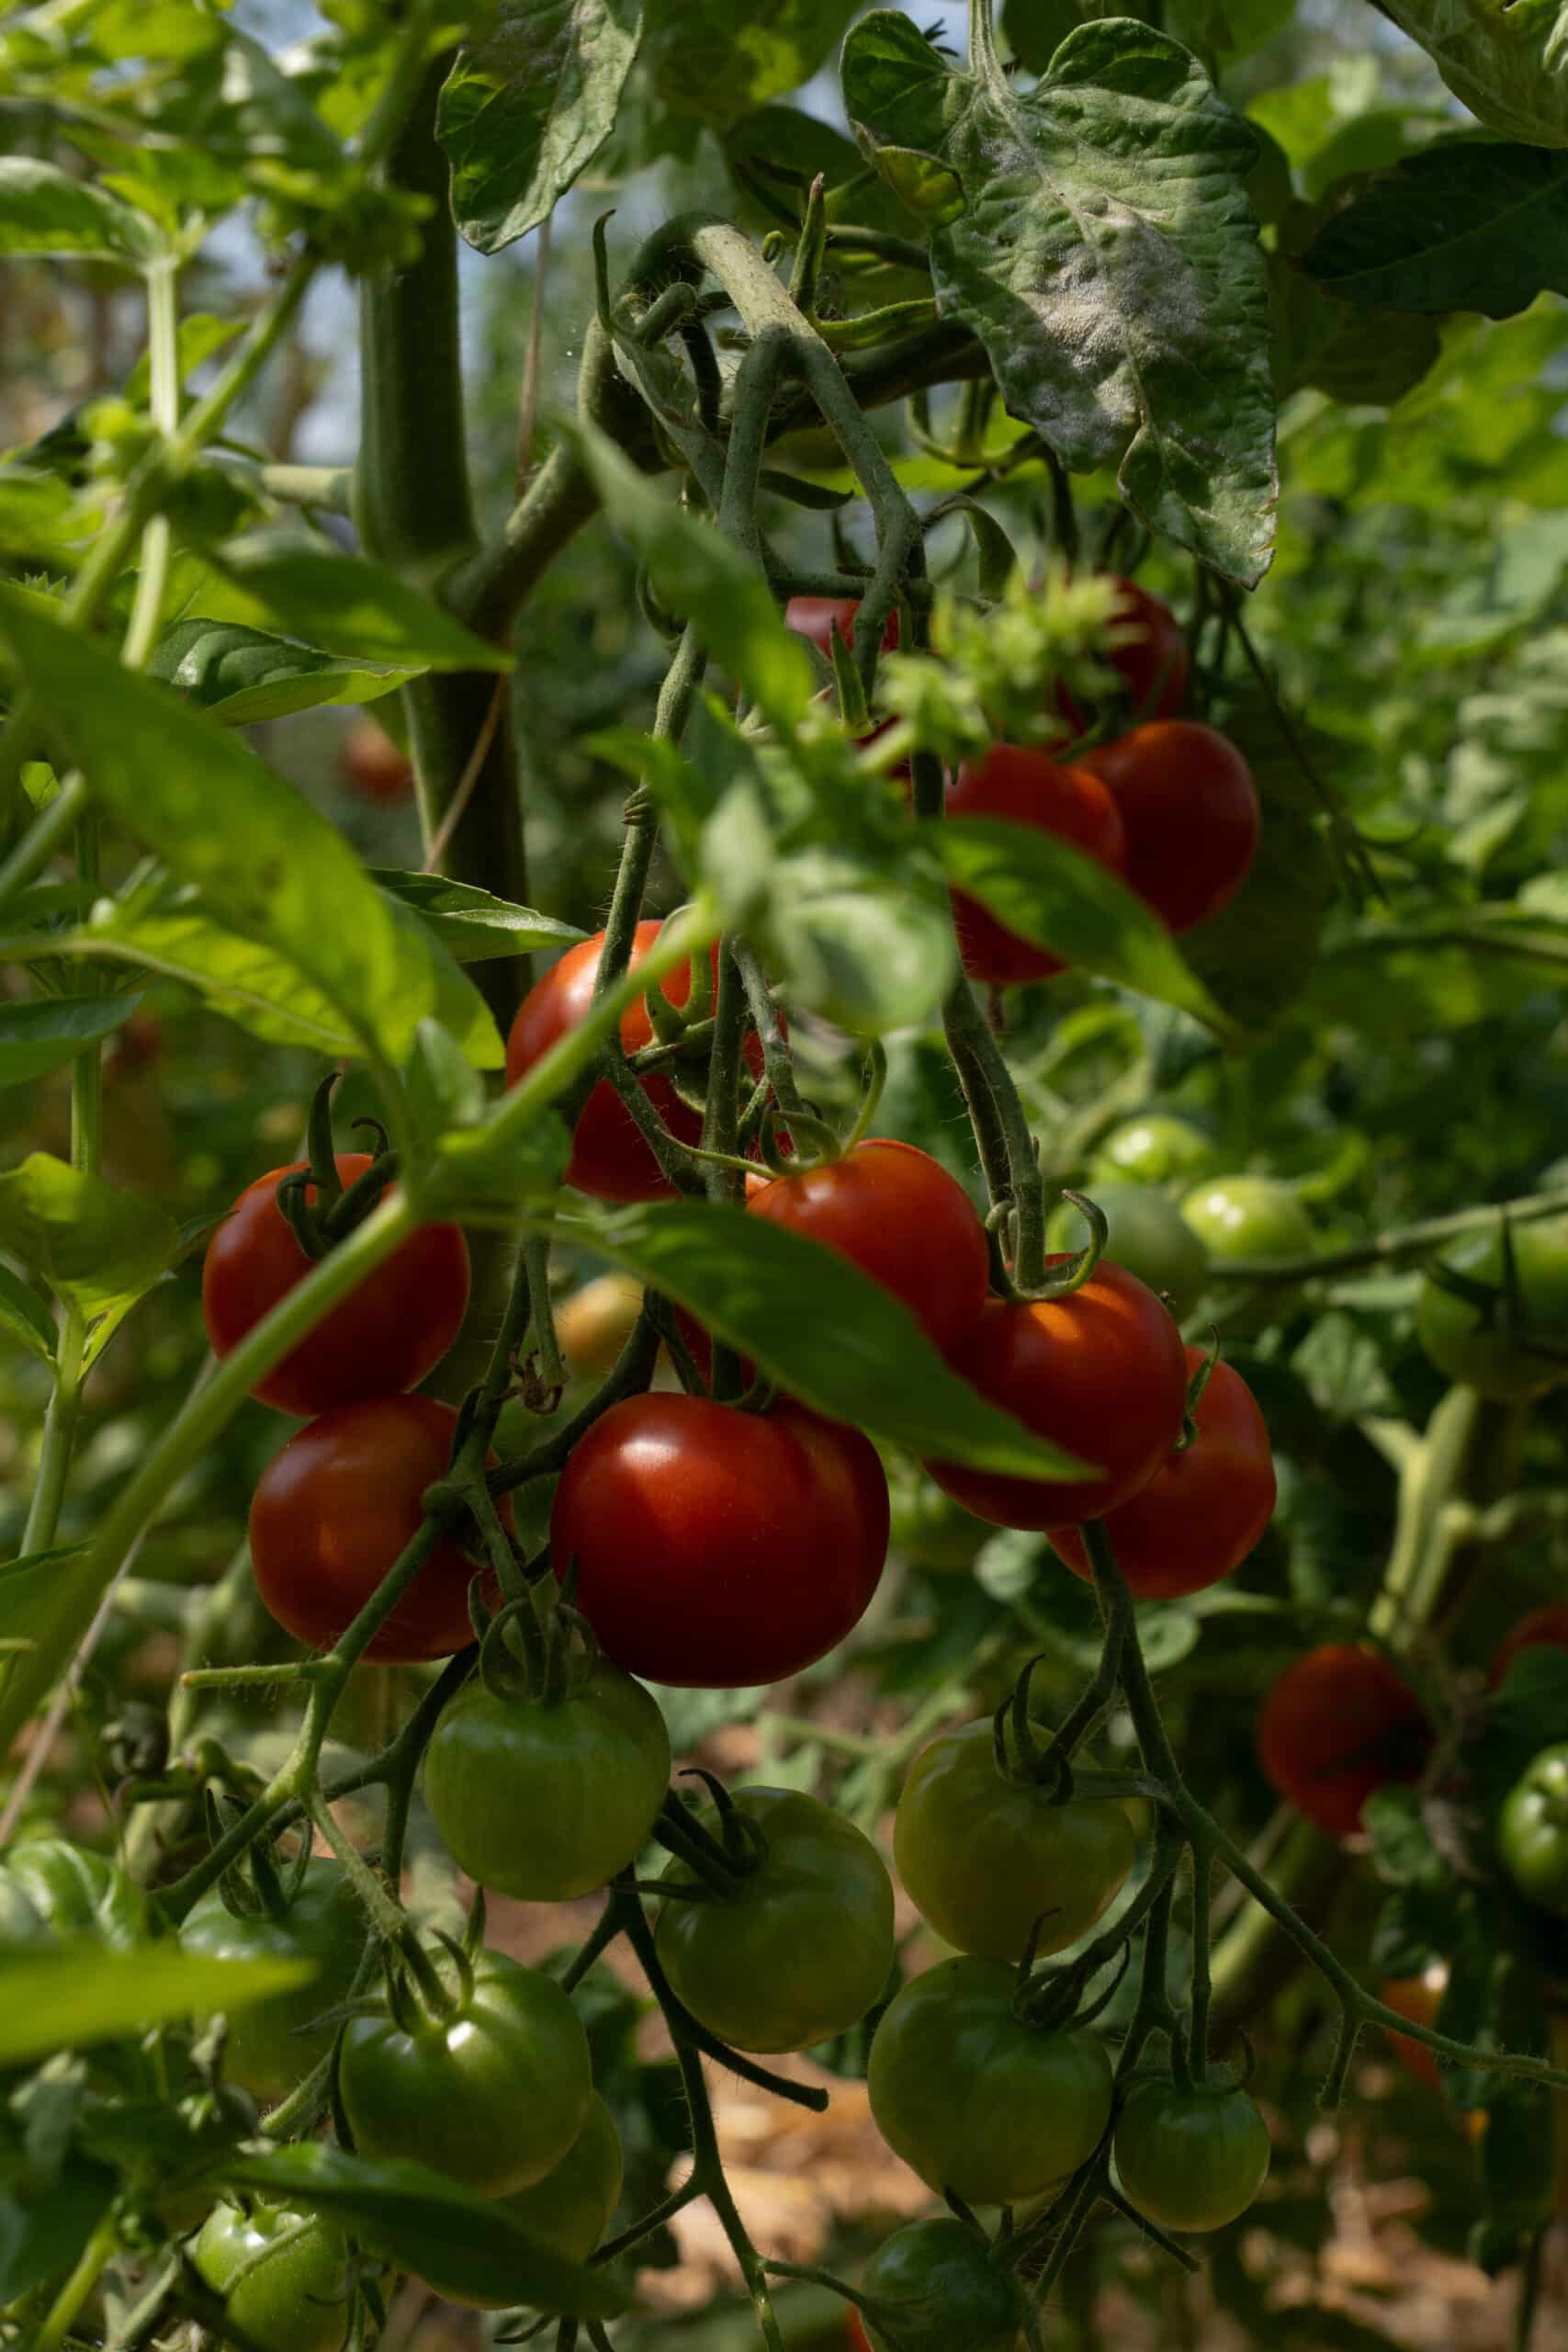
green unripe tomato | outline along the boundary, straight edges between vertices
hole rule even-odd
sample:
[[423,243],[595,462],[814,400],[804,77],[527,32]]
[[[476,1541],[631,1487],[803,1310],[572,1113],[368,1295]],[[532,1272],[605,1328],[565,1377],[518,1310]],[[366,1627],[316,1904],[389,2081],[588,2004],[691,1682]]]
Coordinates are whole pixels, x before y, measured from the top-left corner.
[[431,2016],[411,2000],[407,2026],[393,2016],[353,2018],[343,2031],[338,2062],[339,2098],[358,2150],[367,2156],[413,2159],[448,2175],[480,2196],[504,2197],[538,2182],[568,2155],[587,2120],[592,2088],[587,2034],[566,1993],[553,1979],[487,1950],[471,1963],[472,1983],[443,2015]]
[[649,1692],[619,1668],[601,1658],[581,1685],[557,1702],[500,1694],[476,1676],[444,1712],[426,1751],[425,1798],[437,1829],[454,1860],[478,1884],[521,1900],[560,1901],[595,1891],[632,1860],[643,1846],[668,1787],[671,1751],[663,1715]]
[[1035,1950],[1041,1957],[1062,1950],[1089,1931],[1124,1883],[1136,1851],[1136,1834],[1122,1803],[1109,1799],[1078,1799],[1054,1804],[1042,1788],[1004,1778],[996,1768],[992,1725],[987,1717],[935,1739],[918,1757],[900,1796],[894,1829],[895,1865],[908,1895],[935,1931],[960,1951],[1013,1962],[1021,1959],[1036,1920],[1044,1915]]
[[1210,2082],[1182,2089],[1170,2081],[1147,2081],[1134,2087],[1118,2119],[1112,2141],[1113,2167],[1122,2190],[1140,2212],[1163,2228],[1175,2231],[1205,2231],[1224,2227],[1251,2206],[1269,2173],[1271,2151],[1268,2129],[1255,2102],[1239,2087]]
[[1013,2274],[997,2266],[986,2241],[965,2223],[946,2218],[918,2221],[897,2231],[872,2255],[861,2284],[868,2308],[867,2333],[877,2352],[1012,2352],[1025,2315],[1025,2298]]
[[[1217,1176],[1190,1191],[1180,1201],[1181,1216],[1214,1260],[1245,1258],[1263,1261],[1308,1257],[1325,1246],[1309,1215],[1293,1188],[1273,1178],[1240,1174]],[[1257,1287],[1225,1314],[1224,1329],[1235,1336],[1248,1336],[1280,1319],[1295,1295],[1292,1287],[1272,1283]],[[1211,1271],[1212,1285],[1224,1282]]]
[[1540,1751],[1504,1801],[1498,1818],[1497,1846],[1505,1866],[1517,1888],[1539,1908],[1560,1917],[1568,1917],[1568,1743]]
[[1568,1218],[1557,1217],[1516,1225],[1511,1234],[1517,1297],[1511,1307],[1505,1295],[1506,1279],[1502,1229],[1495,1226],[1463,1236],[1441,1251],[1441,1262],[1498,1294],[1491,1308],[1457,1296],[1428,1277],[1423,1283],[1417,1308],[1417,1332],[1429,1359],[1447,1377],[1497,1400],[1529,1399],[1568,1381],[1568,1355],[1554,1358],[1531,1348],[1535,1338],[1559,1348],[1568,1345]]
[[249,2213],[222,2202],[213,2209],[196,2241],[193,2258],[199,2274],[221,2295],[235,2330],[264,2352],[339,2352],[347,2330],[349,2284],[345,2244],[341,2233],[324,2219],[282,2207],[256,2205]]
[[619,2199],[623,2175],[623,2154],[614,2119],[603,2098],[594,2093],[584,2126],[566,2156],[538,2182],[506,2200],[507,2209],[518,2224],[561,2255],[584,2262],[601,2242]]
[[59,1942],[91,1939],[111,1950],[127,1950],[146,1942],[154,1930],[144,1894],[113,1860],[59,1838],[31,1840],[9,1849],[0,1869],[0,1902],[15,1926],[27,1935],[27,1909],[42,1924],[46,1940]]
[[1092,2033],[1081,2030],[1041,2030],[1015,2015],[1016,1971],[1000,1962],[965,1956],[939,1964],[905,1985],[882,2018],[872,2042],[867,2084],[872,2114],[888,2144],[934,2190],[952,2189],[971,2204],[1015,2204],[1070,2173],[1095,2150],[1111,2118],[1113,2071],[1104,2046]]
[[308,1862],[299,1889],[287,1910],[275,1917],[265,1910],[241,1917],[229,1911],[218,1888],[198,1899],[179,1930],[183,1949],[204,1957],[241,1960],[280,1959],[310,1961],[318,1972],[312,1980],[298,1989],[271,1996],[236,2009],[230,2021],[224,2063],[229,2078],[265,2101],[285,2098],[332,2047],[337,2028],[330,2023],[308,2033],[299,2030],[347,1999],[367,1941],[367,1918],[340,1864],[320,1858]]
[[1216,1170],[1220,1163],[1216,1146],[1205,1130],[1172,1114],[1150,1113],[1124,1122],[1101,1139],[1090,1170],[1090,1181],[1119,1181],[1145,1184],[1191,1184]]
[[[656,1933],[658,1955],[678,1996],[708,2030],[744,2052],[776,2052],[804,2049],[847,2031],[867,2013],[884,1989],[894,1961],[894,1895],[887,1871],[869,1840],[848,1819],[810,1796],[791,1791],[748,1787],[733,1793],[733,1804],[755,1822],[765,1838],[766,1853],[728,1894],[716,1900],[670,1900],[660,1912]],[[673,1860],[661,1875],[665,1885],[691,1884],[695,1873]],[[701,1819],[711,1834],[719,1835],[718,1815],[709,1811]]]
[[[1168,1195],[1154,1186],[1122,1182],[1099,1182],[1086,1192],[1108,1220],[1103,1257],[1125,1268],[1157,1294],[1167,1296],[1172,1312],[1179,1321],[1191,1312],[1205,1289],[1209,1250]],[[1049,1251],[1082,1250],[1089,1233],[1084,1219],[1070,1203],[1063,1202],[1048,1219],[1045,1246]]]

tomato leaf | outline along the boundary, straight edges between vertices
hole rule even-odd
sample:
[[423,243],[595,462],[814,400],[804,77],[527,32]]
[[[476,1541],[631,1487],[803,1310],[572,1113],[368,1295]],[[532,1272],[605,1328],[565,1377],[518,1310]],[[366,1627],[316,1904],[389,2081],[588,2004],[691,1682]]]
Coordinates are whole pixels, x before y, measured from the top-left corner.
[[739,13],[729,0],[649,0],[647,50],[652,61],[659,95],[671,108],[694,115],[716,127],[734,123],[765,101],[799,87],[822,65],[859,0],[752,0]]
[[1473,0],[1387,0],[1387,14],[1432,57],[1449,88],[1494,131],[1547,148],[1568,147],[1568,24],[1562,0],[1501,0],[1501,6],[1477,6]]
[[178,1227],[162,1210],[44,1153],[33,1153],[17,1168],[0,1175],[0,1248],[45,1279],[58,1296],[73,1301],[89,1320],[129,1304],[152,1285],[171,1263],[178,1247]]
[[504,0],[483,40],[460,51],[439,97],[436,131],[452,166],[452,208],[462,236],[481,253],[494,254],[544,220],[599,149],[611,130],[641,33],[641,0]]
[[1542,290],[1568,294],[1568,153],[1467,140],[1439,142],[1402,161],[1326,220],[1299,263],[1310,277],[1344,302],[1421,312],[1472,311],[1500,320],[1524,310]]
[[53,1363],[55,1351],[55,1328],[46,1307],[37,1295],[7,1268],[0,1264],[0,1329],[45,1362]]
[[329,651],[341,650],[355,659],[439,670],[511,670],[511,653],[477,637],[390,565],[337,551],[308,531],[281,528],[258,530],[208,550],[209,560],[223,577],[233,618],[274,624]]
[[38,2060],[63,2048],[83,2047],[167,2021],[236,2008],[308,1983],[316,1971],[313,1962],[291,1960],[231,1961],[196,1957],[170,1945],[152,1943],[137,1950],[64,1949],[42,1958],[8,1961],[0,1969],[0,2064],[11,2066]]
[[55,998],[39,997],[22,1003],[0,1004],[0,1087],[22,1083],[68,1063],[121,1025],[136,1009],[138,995],[130,993]]
[[1256,225],[1244,186],[1256,149],[1247,124],[1219,97],[1193,56],[1175,40],[1123,17],[1078,26],[1061,42],[1037,88],[1021,96],[989,57],[955,71],[905,16],[879,8],[860,21],[846,39],[842,69],[845,105],[870,154],[888,145],[922,153],[957,175],[964,209],[934,228],[931,250],[939,310],[972,329],[985,345],[1010,411],[1036,427],[1073,471],[1117,461],[1122,494],[1143,519],[1229,577],[1252,584],[1269,562],[1276,493],[1267,298]]
[[160,241],[152,221],[106,191],[41,160],[16,155],[0,158],[0,253],[92,259],[139,268],[158,250]]
[[174,624],[147,662],[147,673],[172,685],[226,726],[250,725],[326,705],[369,703],[422,673],[420,666],[387,667],[351,662],[238,624],[189,618]]
[[184,879],[200,886],[212,916],[284,956],[344,1014],[365,1047],[395,1063],[407,1052],[418,1020],[435,1009],[435,981],[424,933],[415,924],[410,936],[342,837],[303,797],[209,717],[177,702],[158,684],[126,672],[106,650],[8,586],[0,586],[0,623],[56,734],[112,815]]
[[787,1229],[733,1206],[684,1200],[561,1216],[558,1233],[626,1268],[686,1307],[721,1339],[740,1350],[783,1387],[819,1411],[917,1453],[1022,1476],[1066,1478],[1084,1474],[1066,1452],[1035,1437],[953,1374],[901,1303],[847,1261]]
[[1189,966],[1165,925],[1110,870],[1072,845],[1038,831],[988,818],[951,818],[923,830],[952,882],[980,901],[1009,928],[1039,946],[1054,948],[1066,960],[1192,1014],[1222,1036],[1234,1034],[1235,1023]]
[[497,2202],[477,2197],[443,2174],[409,2160],[370,2160],[317,2142],[234,2156],[221,2166],[222,2184],[263,2192],[332,2215],[360,2242],[436,2289],[500,2308],[522,2303],[547,2312],[611,2319],[627,2308],[628,2298],[606,2272],[572,2262],[524,2232]]
[[587,935],[576,927],[498,898],[482,889],[436,874],[371,868],[371,877],[381,889],[412,909],[450,956],[462,964],[570,946]]
[[[944,905],[900,883],[898,876],[870,859],[836,851],[809,849],[769,861],[770,895],[754,920],[768,962],[798,1004],[854,1035],[872,1038],[925,1022],[935,1014],[957,973],[957,961],[949,912]],[[738,786],[723,805],[727,811],[745,789]]]
[[355,1055],[360,1046],[353,1024],[326,995],[274,949],[230,929],[204,910],[195,894],[182,893],[166,908],[106,906],[82,932],[50,942],[51,950],[122,960],[184,982],[198,991],[214,1011],[260,1038],[338,1057]]
[[1286,801],[1269,800],[1255,858],[1241,888],[1228,906],[1182,936],[1184,958],[1240,1031],[1255,1036],[1269,1030],[1304,990],[1316,967],[1325,919],[1339,895],[1336,868],[1318,826]]

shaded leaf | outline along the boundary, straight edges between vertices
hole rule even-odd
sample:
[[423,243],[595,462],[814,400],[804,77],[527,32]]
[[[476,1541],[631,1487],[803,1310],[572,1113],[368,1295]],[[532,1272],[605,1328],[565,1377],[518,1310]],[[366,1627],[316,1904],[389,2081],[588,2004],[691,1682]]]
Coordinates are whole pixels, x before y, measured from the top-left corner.
[[90,1321],[143,1295],[172,1263],[179,1243],[175,1223],[152,1204],[115,1190],[98,1179],[44,1153],[32,1153],[18,1167],[0,1176],[0,1248],[45,1279],[57,1295],[73,1302]]
[[53,1362],[55,1351],[55,1326],[42,1300],[9,1269],[0,1264],[0,1329],[45,1362]]
[[435,874],[389,869],[371,869],[371,877],[379,888],[412,910],[455,959],[466,963],[570,946],[587,935],[576,927],[497,898],[479,888]]
[[369,703],[422,673],[419,666],[375,666],[345,660],[238,624],[197,618],[176,622],[162,639],[146,665],[148,674],[171,684],[227,726],[249,725],[325,705]]
[[310,532],[280,529],[256,531],[209,550],[209,560],[225,581],[232,617],[276,624],[312,644],[358,659],[437,670],[510,670],[512,654],[478,638],[392,566],[333,550]]
[[824,63],[859,0],[751,0],[739,9],[728,0],[649,0],[646,45],[660,96],[668,107],[719,127],[733,123],[767,101],[800,86]]
[[145,910],[107,905],[84,932],[50,944],[52,950],[121,960],[182,981],[197,990],[215,1012],[269,1042],[298,1046],[335,1057],[355,1055],[360,1044],[352,1021],[288,958],[268,946],[230,929],[206,911],[194,893],[186,893],[169,906]]
[[71,1061],[123,1023],[136,1009],[138,996],[129,993],[36,999],[21,1003],[0,1003],[0,1087],[22,1083]]
[[11,1962],[0,1980],[6,1996],[0,2010],[0,2064],[14,2065],[147,2029],[163,2021],[230,2011],[308,1983],[316,1973],[313,1962],[295,1960],[237,1961],[199,1958],[169,1944],[150,1944],[139,1950],[64,1949],[43,1959]]
[[1568,292],[1568,154],[1536,147],[1460,141],[1432,145],[1398,164],[1328,219],[1301,259],[1302,269],[1343,302],[1421,312],[1469,310],[1500,320],[1524,310],[1541,291]]
[[1181,937],[1184,958],[1240,1031],[1255,1035],[1268,1031],[1307,986],[1317,964],[1325,922],[1339,893],[1335,865],[1318,826],[1286,801],[1267,801],[1258,850],[1242,888],[1225,908]]
[[830,850],[807,850],[773,862],[771,896],[756,925],[769,963],[788,988],[792,1001],[855,1035],[873,1037],[922,1023],[935,1014],[958,971],[950,913],[937,897],[923,897],[871,860]]
[[28,157],[0,157],[0,253],[89,258],[139,267],[158,249],[159,241],[152,222],[113,196],[51,164]]

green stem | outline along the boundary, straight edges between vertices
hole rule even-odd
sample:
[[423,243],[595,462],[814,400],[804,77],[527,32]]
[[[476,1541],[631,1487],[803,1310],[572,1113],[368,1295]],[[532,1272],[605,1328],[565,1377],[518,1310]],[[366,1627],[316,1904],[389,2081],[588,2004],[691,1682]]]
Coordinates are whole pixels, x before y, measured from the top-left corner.
[[112,2212],[99,2222],[33,2339],[32,2352],[57,2352],[92,2294],[106,2266],[113,2256],[118,2242],[118,2224]]
[[1215,1258],[1210,1265],[1214,1283],[1246,1283],[1252,1285],[1297,1283],[1304,1279],[1321,1279],[1421,1255],[1446,1240],[1505,1220],[1516,1225],[1552,1216],[1568,1210],[1568,1192],[1556,1191],[1460,1211],[1370,1237],[1333,1250],[1286,1259],[1258,1260]]
[[[1045,1223],[1043,1188],[1032,1133],[1010,1071],[966,980],[960,978],[943,1008],[944,1031],[968,1101],[980,1105],[975,1131],[995,1205],[1009,1198],[1014,1221],[1013,1279],[1025,1295],[1043,1283]],[[1000,1151],[1007,1170],[1005,1193],[998,1195],[991,1167]]]
[[51,1549],[57,1534],[79,1414],[85,1323],[80,1308],[68,1301],[62,1307],[57,1343],[53,1387],[43,1422],[39,1468],[21,1543],[23,1557]]
[[354,475],[350,468],[275,463],[261,468],[263,488],[266,494],[280,502],[333,513],[348,517],[352,507]]

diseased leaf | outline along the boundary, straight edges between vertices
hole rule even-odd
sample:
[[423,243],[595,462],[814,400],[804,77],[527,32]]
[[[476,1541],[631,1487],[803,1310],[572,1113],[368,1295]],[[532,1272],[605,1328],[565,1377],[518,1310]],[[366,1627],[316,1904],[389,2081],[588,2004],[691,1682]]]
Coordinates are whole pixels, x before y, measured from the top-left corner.
[[159,237],[149,220],[102,189],[41,160],[16,155],[0,157],[0,254],[88,258],[139,268],[157,249]]
[[1252,134],[1179,43],[1125,17],[1082,25],[1066,35],[1035,90],[1021,95],[990,57],[954,71],[906,17],[883,9],[865,17],[847,37],[843,59],[844,102],[871,154],[888,146],[929,154],[958,177],[965,209],[933,231],[931,252],[939,309],[971,328],[985,345],[1010,410],[1036,427],[1074,471],[1117,462],[1121,492],[1143,519],[1234,580],[1254,583],[1269,560],[1275,498],[1267,290],[1245,177],[1256,156]]
[[1465,140],[1435,144],[1396,164],[1327,220],[1302,258],[1300,266],[1328,293],[1348,303],[1420,312],[1473,310],[1498,320],[1517,314],[1542,292],[1568,293],[1568,152]]
[[542,221],[599,150],[614,123],[622,90],[636,55],[641,30],[641,0],[504,0],[493,27],[476,46],[461,51],[440,94],[436,132],[452,165],[452,204],[458,229],[468,243],[486,254],[500,250]]
[[147,673],[170,684],[227,726],[249,725],[326,705],[363,705],[386,695],[422,673],[423,665],[377,666],[347,660],[234,623],[188,618],[175,623],[164,636],[146,664]]

